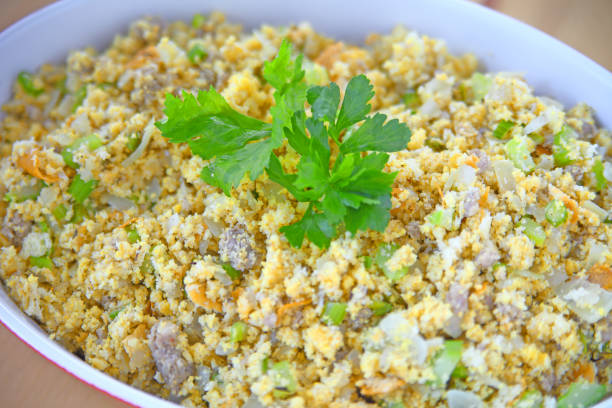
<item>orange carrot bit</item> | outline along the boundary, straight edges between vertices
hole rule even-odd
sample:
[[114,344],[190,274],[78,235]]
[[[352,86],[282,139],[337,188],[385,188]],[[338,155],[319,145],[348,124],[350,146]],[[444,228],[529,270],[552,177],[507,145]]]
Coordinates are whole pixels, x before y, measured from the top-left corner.
[[477,163],[479,162],[479,158],[477,156],[473,155],[467,158],[464,163],[469,166],[473,167],[474,169],[478,169],[478,167]]
[[133,223],[137,221],[138,218],[132,218],[118,226],[117,228],[124,228]]
[[231,292],[232,298],[233,296],[234,300],[238,300],[238,299],[243,292],[245,290],[241,287],[239,287],[237,288]]
[[588,280],[592,282],[600,285],[603,289],[608,290],[612,290],[612,269],[610,266],[603,264],[596,264],[589,269],[588,274],[589,275]]
[[312,303],[312,299],[306,299],[299,301],[286,304],[285,304],[279,307],[277,311],[277,317],[279,320],[281,316],[285,313],[293,309],[301,307]]
[[488,201],[489,189],[488,185],[485,189],[485,192],[481,196],[479,199],[479,206],[482,208],[486,208],[486,205]]
[[582,378],[590,382],[593,382],[595,378],[595,371],[592,362],[579,362],[569,373],[568,377],[574,381],[578,379],[578,378]]
[[366,379],[364,385],[361,386],[360,389],[361,394],[365,396],[373,396],[378,395],[387,394],[405,385],[405,382],[400,379],[396,378],[373,378],[369,379]]
[[578,221],[579,207],[576,201],[570,198],[564,194],[563,193],[560,197],[564,204],[571,210],[572,214],[572,215],[569,221],[572,223],[576,223]]
[[186,291],[191,301],[197,305],[220,313],[222,312],[222,305],[218,302],[207,298],[205,293],[206,289],[206,285],[202,283],[194,283],[186,286]]
[[474,289],[474,293],[477,295],[480,295],[485,292],[488,287],[489,284],[486,282],[481,283],[483,284],[477,284]]
[[29,174],[35,177],[48,183],[51,183],[59,181],[59,177],[54,175],[49,175],[45,174],[40,170],[39,165],[39,160],[38,156],[34,153],[30,153],[19,157],[17,161],[17,165]]

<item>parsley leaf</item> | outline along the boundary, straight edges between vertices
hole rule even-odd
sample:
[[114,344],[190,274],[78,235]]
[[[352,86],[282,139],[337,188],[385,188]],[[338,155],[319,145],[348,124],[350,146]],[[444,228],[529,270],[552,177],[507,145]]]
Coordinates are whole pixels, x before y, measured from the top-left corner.
[[[265,169],[269,178],[284,187],[296,200],[310,204],[301,219],[280,229],[293,247],[301,247],[305,237],[320,248],[328,247],[342,226],[352,233],[368,229],[383,231],[389,222],[391,205],[390,192],[397,173],[384,172],[390,153],[404,149],[410,139],[411,133],[407,126],[380,113],[366,118],[371,109],[369,102],[374,95],[372,83],[363,75],[358,75],[348,82],[342,101],[340,88],[334,83],[324,86],[306,86],[301,54],[292,60],[290,43],[284,39],[276,58],[264,64],[263,77],[275,89],[274,96],[275,104],[270,110],[271,124],[243,115],[232,108],[214,88],[194,95],[183,93],[182,100],[171,95],[167,95],[165,105],[166,121],[156,123],[163,136],[175,143],[188,143],[193,153],[211,161],[202,171],[201,176],[207,183],[219,187],[228,195],[243,179],[247,173],[253,181]],[[301,156],[296,166],[286,172],[280,159],[274,152],[285,140]],[[305,111],[306,102],[310,105],[310,115]]]

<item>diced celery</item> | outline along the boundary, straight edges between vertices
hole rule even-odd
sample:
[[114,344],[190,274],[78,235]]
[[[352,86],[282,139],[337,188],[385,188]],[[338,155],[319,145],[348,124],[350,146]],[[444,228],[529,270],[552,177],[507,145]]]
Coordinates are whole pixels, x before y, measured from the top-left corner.
[[571,127],[564,125],[560,132],[554,135],[553,145],[552,147],[555,164],[560,167],[568,165],[574,162],[577,156],[577,148],[575,142],[576,136],[574,131]]
[[453,218],[453,214],[452,210],[448,209],[438,209],[430,214],[427,219],[432,225],[439,226],[447,229],[451,227]]
[[261,369],[264,374],[269,370],[269,357],[265,357],[261,362]]
[[140,272],[144,274],[145,275],[149,275],[153,273],[154,273],[155,269],[152,261],[150,253],[147,253],[144,258],[140,267]]
[[91,193],[98,185],[99,181],[93,179],[86,182],[77,174],[72,181],[68,189],[68,191],[72,196],[76,203],[81,204],[88,198]]
[[419,107],[421,104],[421,100],[419,96],[416,92],[412,91],[411,91],[404,94],[402,99],[406,107],[413,109]]
[[114,320],[118,315],[124,308],[125,307],[121,307],[121,308],[116,309],[110,312],[109,313],[109,318],[112,320]]
[[511,121],[505,120],[501,120],[498,124],[493,132],[493,136],[498,139],[504,139],[507,134],[515,125],[515,123]]
[[84,205],[77,203],[73,206],[73,215],[71,219],[70,218],[70,223],[81,223],[85,217],[89,216],[87,208]]
[[52,214],[57,221],[64,221],[68,211],[66,207],[62,204],[59,205],[52,210]]
[[323,86],[329,84],[329,78],[328,73],[326,68],[316,63],[309,61],[304,61],[304,68],[305,72],[304,77],[305,82],[309,85],[316,85]]
[[346,314],[347,304],[343,302],[330,302],[325,305],[322,317],[321,317],[324,322],[329,325],[340,325],[344,319]]
[[437,152],[441,151],[446,150],[446,146],[443,141],[437,138],[430,138],[432,137],[425,139],[425,145],[429,147],[433,150]]
[[128,140],[126,144],[127,149],[131,152],[133,152],[139,146],[141,139],[140,135],[136,133],[132,133],[128,138]]
[[518,168],[524,172],[529,173],[534,170],[535,164],[530,153],[530,146],[531,140],[522,136],[514,136],[505,146],[505,151],[508,157],[513,163]]
[[397,244],[390,243],[386,243],[380,245],[375,256],[374,261],[377,266],[381,269],[387,278],[394,282],[398,280],[407,274],[409,269],[408,267],[401,268],[393,271],[389,269],[386,265],[387,262],[393,255],[398,248]]
[[188,52],[187,56],[191,63],[195,64],[200,62],[206,59],[208,55],[208,54],[205,49],[201,44],[194,44]]
[[373,265],[373,260],[371,256],[364,256],[363,259],[364,266],[366,269],[370,269]]
[[565,392],[559,399],[557,403],[557,408],[586,408],[591,406],[600,401],[606,394],[606,386],[595,383],[582,382],[572,383],[566,393]]
[[545,216],[548,222],[555,227],[562,225],[568,218],[568,212],[565,206],[562,201],[555,199],[550,201],[545,208]]
[[388,402],[383,405],[384,408],[405,408],[405,406],[403,402],[399,401],[394,401],[396,402]]
[[241,321],[237,321],[231,326],[230,331],[230,341],[236,343],[240,342],[246,339],[247,332],[248,328],[247,324]]
[[434,357],[433,362],[433,370],[436,377],[436,384],[439,386],[444,386],[451,376],[461,358],[463,342],[459,340],[448,340],[444,342],[443,349],[438,352]]
[[369,306],[375,316],[382,316],[388,313],[393,309],[393,305],[387,302],[383,301],[373,301]]
[[451,374],[451,378],[461,380],[467,378],[468,374],[468,372],[467,368],[463,363],[459,362],[458,363],[455,368]]
[[233,280],[238,280],[241,276],[241,272],[232,267],[229,263],[223,263],[222,267],[230,278]]
[[54,265],[50,257],[48,256],[40,256],[36,257],[32,256],[29,259],[29,261],[30,265],[35,266],[41,268],[45,268],[50,269],[54,267]]
[[24,91],[28,94],[35,97],[40,95],[44,92],[44,88],[38,88],[34,85],[34,81],[32,75],[27,72],[23,71],[18,74],[18,82]]
[[290,366],[289,362],[285,361],[274,363],[269,370],[269,374],[274,384],[273,394],[275,398],[285,398],[295,393],[297,389],[297,382]]
[[518,401],[514,404],[513,408],[541,408],[544,400],[542,394],[537,390],[531,390],[525,392]]
[[604,175],[604,166],[601,160],[599,158],[592,167],[592,171],[594,175],[595,181],[595,190],[600,191],[607,187],[607,181]]
[[15,202],[20,203],[29,200],[36,200],[44,184],[41,180],[36,185],[32,186],[26,186],[17,190],[9,192],[4,195],[4,201],[9,202]]
[[127,228],[126,229],[127,235],[127,239],[129,243],[133,244],[139,241],[140,241],[140,236],[136,228],[132,226],[131,226]]
[[469,81],[470,86],[472,95],[473,101],[479,101],[483,99],[487,95],[492,84],[492,79],[480,73],[476,72],[472,76]]
[[522,230],[522,232],[537,246],[542,246],[544,243],[546,238],[546,234],[542,226],[530,217],[523,217],[516,226]]
[[76,112],[79,106],[80,107],[81,106],[87,95],[87,86],[83,84],[76,92],[74,96],[74,102],[72,108],[72,113]]
[[49,230],[49,226],[46,221],[41,221],[37,223],[39,227],[42,232],[48,232]]
[[90,134],[90,135],[80,138],[76,140],[70,145],[66,147],[62,150],[61,155],[66,165],[76,170],[79,166],[73,159],[73,152],[77,150],[81,145],[86,145],[89,150],[93,151],[102,146],[104,144],[97,134]]
[[535,142],[533,143],[539,144],[543,143],[545,140],[544,136],[540,133],[536,132],[534,132],[527,135]]
[[193,28],[197,29],[201,27],[204,23],[206,19],[207,18],[203,15],[198,13],[193,16],[191,25],[192,25]]

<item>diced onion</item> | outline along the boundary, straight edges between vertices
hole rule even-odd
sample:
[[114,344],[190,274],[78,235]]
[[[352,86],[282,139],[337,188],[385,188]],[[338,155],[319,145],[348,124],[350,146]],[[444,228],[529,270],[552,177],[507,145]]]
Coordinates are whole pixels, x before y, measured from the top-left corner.
[[601,221],[604,221],[608,216],[608,212],[597,205],[594,202],[586,200],[582,205],[583,208],[594,213],[599,217]]
[[471,392],[458,390],[453,389],[453,390],[448,391],[447,395],[448,407],[451,408],[479,408],[483,407],[482,400],[475,394]]
[[143,155],[150,141],[153,131],[156,129],[153,121],[150,121],[148,125],[145,127],[140,144],[138,146],[122,163],[122,167],[126,167],[132,164],[139,158]]
[[528,134],[539,131],[541,128],[548,124],[550,120],[548,116],[544,113],[538,116],[531,121],[525,126],[524,131],[525,134]]
[[211,233],[214,237],[219,237],[223,232],[225,228],[225,227],[222,223],[215,221],[210,218],[206,217],[204,217],[204,221]]
[[243,408],[263,408],[265,407],[261,404],[256,396],[251,396],[244,404],[242,407]]
[[512,162],[508,160],[500,160],[493,163],[492,167],[493,166],[500,189],[503,192],[510,191],[514,191],[516,187],[516,182],[513,174],[514,166]]
[[109,205],[114,209],[120,211],[124,211],[134,207],[134,202],[126,198],[120,197],[110,194],[104,194],[101,198],[101,200]]
[[586,261],[586,267],[589,268],[594,265],[605,262],[605,253],[608,252],[608,248],[606,245],[596,242],[591,245]]

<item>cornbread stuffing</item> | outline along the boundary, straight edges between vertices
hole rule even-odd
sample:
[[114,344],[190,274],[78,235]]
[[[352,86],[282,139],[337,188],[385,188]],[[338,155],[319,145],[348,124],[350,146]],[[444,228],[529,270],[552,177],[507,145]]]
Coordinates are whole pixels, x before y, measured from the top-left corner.
[[[5,104],[0,130],[0,217],[0,277],[12,299],[59,343],[97,369],[138,388],[189,407],[502,407],[564,407],[592,405],[612,392],[612,230],[610,210],[612,199],[612,133],[598,127],[593,112],[585,103],[566,110],[559,102],[535,93],[518,73],[479,73],[474,55],[449,55],[444,42],[398,26],[388,35],[370,34],[363,47],[336,41],[318,33],[307,23],[285,27],[263,26],[249,33],[214,12],[186,23],[147,18],[133,22],[127,35],[118,35],[104,52],[92,48],[71,52],[63,66],[44,65],[35,73],[20,73],[12,100]],[[275,101],[273,87],[263,79],[264,63],[275,58],[284,37],[304,56],[305,83],[326,86],[333,80],[344,91],[351,78],[363,73],[373,85],[372,110],[407,125],[413,134],[404,149],[390,153],[385,172],[397,172],[391,194],[390,221],[382,233],[369,229],[353,234],[341,228],[327,248],[307,240],[297,249],[279,229],[297,221],[308,209],[264,173],[254,180],[246,177],[228,195],[199,176],[207,162],[183,143],[170,143],[155,124],[163,120],[166,94],[194,93],[214,87],[235,111],[269,123]],[[300,156],[286,143],[277,151],[285,171],[295,171]]]

